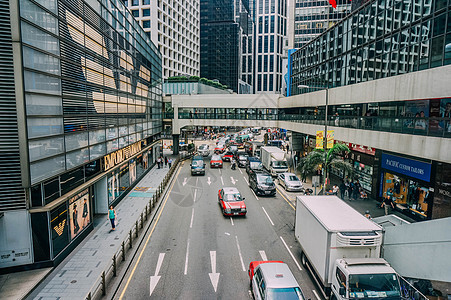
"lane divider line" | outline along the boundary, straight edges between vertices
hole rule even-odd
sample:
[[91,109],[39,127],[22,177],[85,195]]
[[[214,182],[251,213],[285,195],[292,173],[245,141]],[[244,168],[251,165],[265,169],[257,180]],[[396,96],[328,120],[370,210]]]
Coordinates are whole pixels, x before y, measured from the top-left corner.
[[249,186],[249,183],[247,179],[243,176],[244,179]]
[[276,189],[277,191],[282,197],[289,205],[293,210],[296,210],[294,206],[292,204],[279,189],[276,185]]
[[245,272],[246,271],[244,263],[241,252],[240,247],[238,240],[238,238],[239,237],[235,236],[236,240],[236,243],[240,259],[242,267],[242,270]]
[[315,290],[312,290],[312,291],[317,299],[320,300],[321,300],[321,299]]
[[259,201],[259,198],[258,197],[252,189],[251,190],[257,201]]
[[122,300],[135,272],[140,261],[146,248],[155,229],[158,223],[168,199],[171,192],[174,186],[180,172],[182,168],[180,166],[171,185],[171,186],[166,195],[165,199],[163,203],[153,226],[146,241],[143,246],[143,248],[140,253],[134,266],[127,281],[121,294],[118,300]]
[[192,209],[192,214],[190,223],[190,227],[191,229],[193,225],[194,211],[194,206]]
[[263,261],[268,261],[268,259],[264,250],[260,250],[259,252],[261,257]]
[[242,175],[243,173],[239,167],[239,170]]
[[189,256],[189,248],[190,240],[188,237],[187,244],[187,248],[186,253],[185,264],[184,275],[187,275],[188,264]]
[[231,217],[230,216],[231,225],[234,226],[233,218]]
[[299,270],[302,271],[302,269],[297,261],[291,251],[282,237],[281,235],[280,238],[282,241],[287,250],[294,261]]
[[274,223],[273,222],[266,211],[264,207],[262,207],[263,210],[269,220],[272,225],[273,227],[274,225]]
[[220,179],[221,179],[222,186],[224,186],[224,183],[222,175],[221,175]]

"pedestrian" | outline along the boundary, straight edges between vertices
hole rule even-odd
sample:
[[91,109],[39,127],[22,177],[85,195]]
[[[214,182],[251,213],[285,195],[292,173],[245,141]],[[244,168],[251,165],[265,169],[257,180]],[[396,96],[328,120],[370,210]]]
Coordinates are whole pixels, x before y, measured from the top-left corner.
[[159,170],[160,168],[161,160],[159,156],[157,159],[157,164]]
[[333,195],[337,196],[338,194],[339,187],[335,184],[333,187],[332,192],[333,190]]
[[289,144],[287,142],[286,146],[287,154],[289,151]]
[[358,200],[356,199],[360,198],[360,187],[358,183],[358,182],[354,184],[353,191],[353,200]]
[[372,220],[372,218],[370,214],[369,210],[366,210],[364,215],[367,219]]
[[341,183],[339,188],[340,192],[341,199],[345,200],[344,199],[346,188],[346,186],[344,181],[344,179]]
[[168,159],[166,155],[164,158],[165,163],[165,167],[167,167],[168,163]]
[[390,208],[394,209],[394,206],[392,198],[393,197],[387,196],[382,203],[381,207],[384,207],[385,213],[385,215],[388,215],[390,212]]
[[113,230],[115,230],[115,226],[116,212],[112,205],[111,204],[108,212],[108,216],[111,223],[112,229]]
[[352,181],[350,183],[349,181],[348,188],[348,197],[351,202],[352,197],[353,187],[354,185]]
[[168,161],[169,168],[171,168],[172,164],[172,158],[168,158],[167,162]]

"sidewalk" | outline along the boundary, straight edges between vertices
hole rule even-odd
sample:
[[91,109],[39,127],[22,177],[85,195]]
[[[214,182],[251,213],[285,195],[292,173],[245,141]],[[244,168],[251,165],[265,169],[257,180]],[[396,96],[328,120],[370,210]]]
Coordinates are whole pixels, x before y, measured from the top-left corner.
[[[116,206],[117,218],[118,223],[115,231],[111,231],[111,226],[106,214],[102,216],[96,216],[97,224],[93,230],[77,248],[59,265],[52,269],[46,269],[50,274],[45,278],[44,270],[38,270],[14,273],[5,275],[9,281],[5,281],[4,288],[0,277],[0,299],[20,299],[32,289],[31,285],[38,286],[26,299],[38,299],[42,300],[53,299],[82,299],[89,291],[102,272],[111,262],[111,258],[127,235],[150,199],[168,171],[168,166],[158,169],[155,165],[125,198]],[[164,151],[164,155],[174,157],[170,151]],[[44,278],[46,279],[39,283]]]
[[[364,214],[368,210],[372,218],[383,216],[385,215],[384,209],[380,207],[380,203],[376,200],[371,198],[365,199],[352,200],[351,198],[345,196],[343,200],[360,213]],[[411,223],[417,222],[399,211],[391,210],[390,214],[393,214]],[[312,186],[311,177],[308,177],[306,180],[307,182],[303,184],[305,188],[311,188],[314,192],[316,188]],[[337,184],[339,187],[339,182],[337,181],[331,180],[331,184]],[[320,187],[316,187],[317,193],[321,192],[320,191]],[[299,174],[296,170],[296,174],[300,178]]]

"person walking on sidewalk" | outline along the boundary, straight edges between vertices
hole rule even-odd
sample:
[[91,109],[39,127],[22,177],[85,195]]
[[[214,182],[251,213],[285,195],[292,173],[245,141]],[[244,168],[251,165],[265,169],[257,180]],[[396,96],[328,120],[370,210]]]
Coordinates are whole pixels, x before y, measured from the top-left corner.
[[170,169],[172,165],[172,158],[168,158],[168,163]]
[[165,163],[165,167],[167,167],[168,163],[168,159],[166,155],[164,158]]
[[392,198],[393,197],[387,196],[382,203],[381,207],[384,207],[385,213],[385,215],[388,215],[390,212],[390,208],[394,209],[394,206]]
[[112,205],[111,205],[108,212],[108,216],[111,223],[112,229],[113,230],[115,230],[115,226],[116,212]]
[[339,187],[341,199],[344,200],[345,193],[346,187],[345,183],[343,182],[345,181],[342,181]]
[[161,160],[159,156],[157,159],[157,164],[159,170],[160,168]]

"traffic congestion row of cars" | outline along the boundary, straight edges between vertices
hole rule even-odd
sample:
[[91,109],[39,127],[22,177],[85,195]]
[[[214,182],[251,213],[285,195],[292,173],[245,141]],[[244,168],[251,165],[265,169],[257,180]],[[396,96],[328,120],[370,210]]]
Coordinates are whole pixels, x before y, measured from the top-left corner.
[[[239,168],[245,168],[249,178],[249,186],[256,195],[273,196],[276,194],[276,187],[273,179],[271,175],[265,171],[261,161],[257,156],[256,143],[247,143],[245,148],[241,148],[239,143],[237,143],[229,137],[218,141],[218,142],[212,150],[208,144],[201,145],[198,149],[198,154],[192,158],[191,167],[191,171],[192,175],[200,174],[205,176],[205,168],[204,157],[208,157],[212,151],[210,162],[210,168],[224,168],[224,162],[230,162],[235,161]],[[252,261],[249,265],[248,273],[250,282],[250,288],[254,299],[300,299],[305,300],[300,287],[287,264],[281,261]],[[218,192],[218,203],[222,213],[226,217],[234,217],[241,216],[245,217],[248,211],[245,203],[244,198],[236,187],[223,187]],[[287,190],[292,191],[297,191],[302,188],[302,184],[293,173],[283,173],[278,176],[279,183]]]

